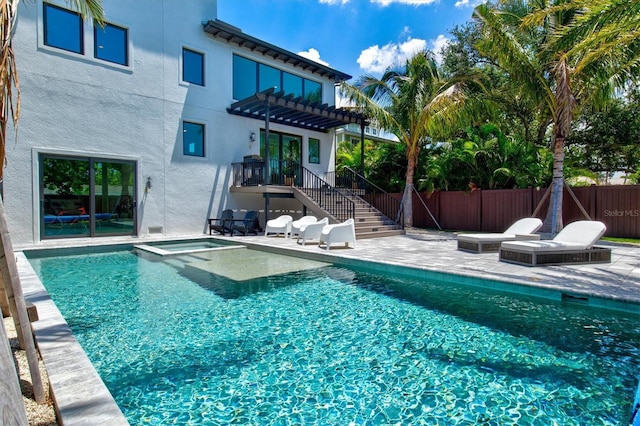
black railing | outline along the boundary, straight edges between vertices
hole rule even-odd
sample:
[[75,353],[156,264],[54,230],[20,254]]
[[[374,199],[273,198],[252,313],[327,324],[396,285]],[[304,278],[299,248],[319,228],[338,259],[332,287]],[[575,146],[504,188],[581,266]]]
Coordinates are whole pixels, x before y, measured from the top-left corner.
[[294,186],[316,203],[324,210],[340,221],[355,217],[355,205],[353,201],[337,190],[329,183],[295,161],[289,160],[269,160],[269,179],[265,180],[265,161],[261,159],[247,159],[243,163],[232,163],[233,181],[233,186],[258,186],[267,185]]
[[262,159],[247,159],[240,163],[232,163],[233,173],[233,186],[257,186],[266,185],[297,186],[301,186],[301,167],[299,163],[293,160],[269,160],[269,172],[268,180],[265,174],[265,166],[266,162]]
[[326,180],[335,187],[346,191],[350,191],[353,195],[357,195],[398,225],[404,229],[404,212],[401,208],[401,200],[395,198],[360,174],[348,167],[338,171],[327,174]]

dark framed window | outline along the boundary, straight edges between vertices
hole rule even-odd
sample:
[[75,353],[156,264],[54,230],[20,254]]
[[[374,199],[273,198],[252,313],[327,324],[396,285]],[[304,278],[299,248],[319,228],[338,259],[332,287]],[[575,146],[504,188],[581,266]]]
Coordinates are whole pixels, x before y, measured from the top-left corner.
[[275,87],[277,91],[282,90],[287,94],[292,94],[296,97],[302,97],[306,100],[312,102],[322,102],[322,84],[281,70],[234,54],[233,59],[233,98],[237,100],[245,99],[257,92]]
[[294,95],[294,97],[301,97],[303,93],[303,78],[289,73],[287,72],[283,72],[283,87],[282,89],[285,93]]
[[40,223],[42,239],[80,237],[95,237],[113,235],[135,235],[137,226],[136,198],[136,162],[88,157],[72,157],[44,154],[40,154],[40,184],[41,214]]
[[84,54],[83,33],[83,21],[78,13],[53,5],[47,3],[43,3],[44,43],[45,45],[80,54]]
[[204,157],[205,153],[204,147],[205,141],[205,128],[204,124],[183,121],[183,151],[184,155],[202,157]]
[[322,84],[309,80],[305,79],[304,82],[304,97],[306,101],[313,102],[317,102],[321,103],[322,99]]
[[263,91],[270,88],[274,88],[277,93],[281,88],[281,71],[275,68],[263,64],[259,64],[259,70],[258,68],[259,76],[259,84],[258,91]]
[[309,138],[308,143],[308,162],[312,164],[320,164],[320,140],[313,138]]
[[106,22],[104,28],[94,24],[94,57],[103,60],[126,66],[128,65],[128,30],[123,28]]
[[257,66],[256,62],[234,54],[233,59],[233,98],[238,100],[247,98],[256,92],[257,84]]
[[182,57],[182,79],[183,81],[203,86],[205,85],[204,74],[205,76],[204,63],[204,54],[185,48],[183,48]]

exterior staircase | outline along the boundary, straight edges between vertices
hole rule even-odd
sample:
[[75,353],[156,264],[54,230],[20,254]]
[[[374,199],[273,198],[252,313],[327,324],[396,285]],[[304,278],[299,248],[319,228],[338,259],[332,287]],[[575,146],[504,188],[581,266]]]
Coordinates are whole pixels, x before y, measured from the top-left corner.
[[392,220],[383,215],[380,211],[351,191],[340,190],[344,196],[353,201],[355,209],[354,222],[355,220],[356,239],[361,239],[383,237],[406,234],[404,230]]
[[333,197],[321,206],[310,198],[303,188],[298,188],[294,187],[294,196],[313,214],[318,217],[322,217],[326,216],[332,218],[329,222],[336,223],[342,220],[331,212],[339,211],[344,203],[353,203],[353,208],[355,225],[356,239],[363,239],[385,237],[405,234],[404,229],[387,217],[369,203],[364,200],[353,191],[345,189],[333,188],[327,190],[332,191],[336,191],[340,193],[341,197]]

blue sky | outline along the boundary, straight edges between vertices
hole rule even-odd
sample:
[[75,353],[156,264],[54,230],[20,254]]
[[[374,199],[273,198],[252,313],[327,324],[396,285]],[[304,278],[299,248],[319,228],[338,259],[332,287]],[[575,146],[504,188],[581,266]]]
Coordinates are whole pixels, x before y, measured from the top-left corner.
[[408,57],[426,47],[437,53],[450,37],[449,30],[471,19],[473,8],[482,1],[476,0],[218,0],[218,19],[240,28],[243,32],[351,75],[356,78],[366,73],[379,76],[388,66],[403,62]]

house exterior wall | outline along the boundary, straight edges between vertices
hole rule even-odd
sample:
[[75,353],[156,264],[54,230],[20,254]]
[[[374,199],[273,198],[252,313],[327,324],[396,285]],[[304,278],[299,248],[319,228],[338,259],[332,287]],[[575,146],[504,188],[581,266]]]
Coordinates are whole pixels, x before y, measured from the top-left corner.
[[[259,209],[265,205],[261,196],[249,197],[230,194],[231,164],[250,154],[259,154],[259,141],[250,143],[249,135],[265,127],[262,121],[231,115],[225,110],[232,102],[232,60],[234,52],[263,63],[321,82],[323,86],[323,101],[331,105],[334,101],[334,82],[213,38],[203,31],[202,22],[217,18],[217,0],[193,0],[177,2],[173,0],[103,0],[107,22],[127,28],[129,41],[129,66],[121,66],[93,59],[93,28],[90,22],[84,22],[85,56],[45,46],[43,42],[42,0],[20,3],[18,23],[13,40],[17,61],[22,99],[18,139],[10,130],[7,141],[7,163],[4,174],[4,199],[14,245],[26,245],[40,242],[40,192],[38,155],[42,153],[136,161],[136,176],[138,235],[147,235],[150,228],[160,228],[166,236],[192,235],[206,231],[207,218],[218,216],[223,209]],[[273,124],[269,130],[302,135],[303,165],[320,174],[334,169],[334,134],[310,131]],[[205,53],[205,87],[181,82],[182,47]],[[201,157],[183,155],[182,120],[205,124],[205,156]],[[321,165],[308,165],[308,137],[321,139]],[[145,192],[145,181],[152,177],[152,188]],[[65,1],[51,0],[52,4],[68,7]]]

